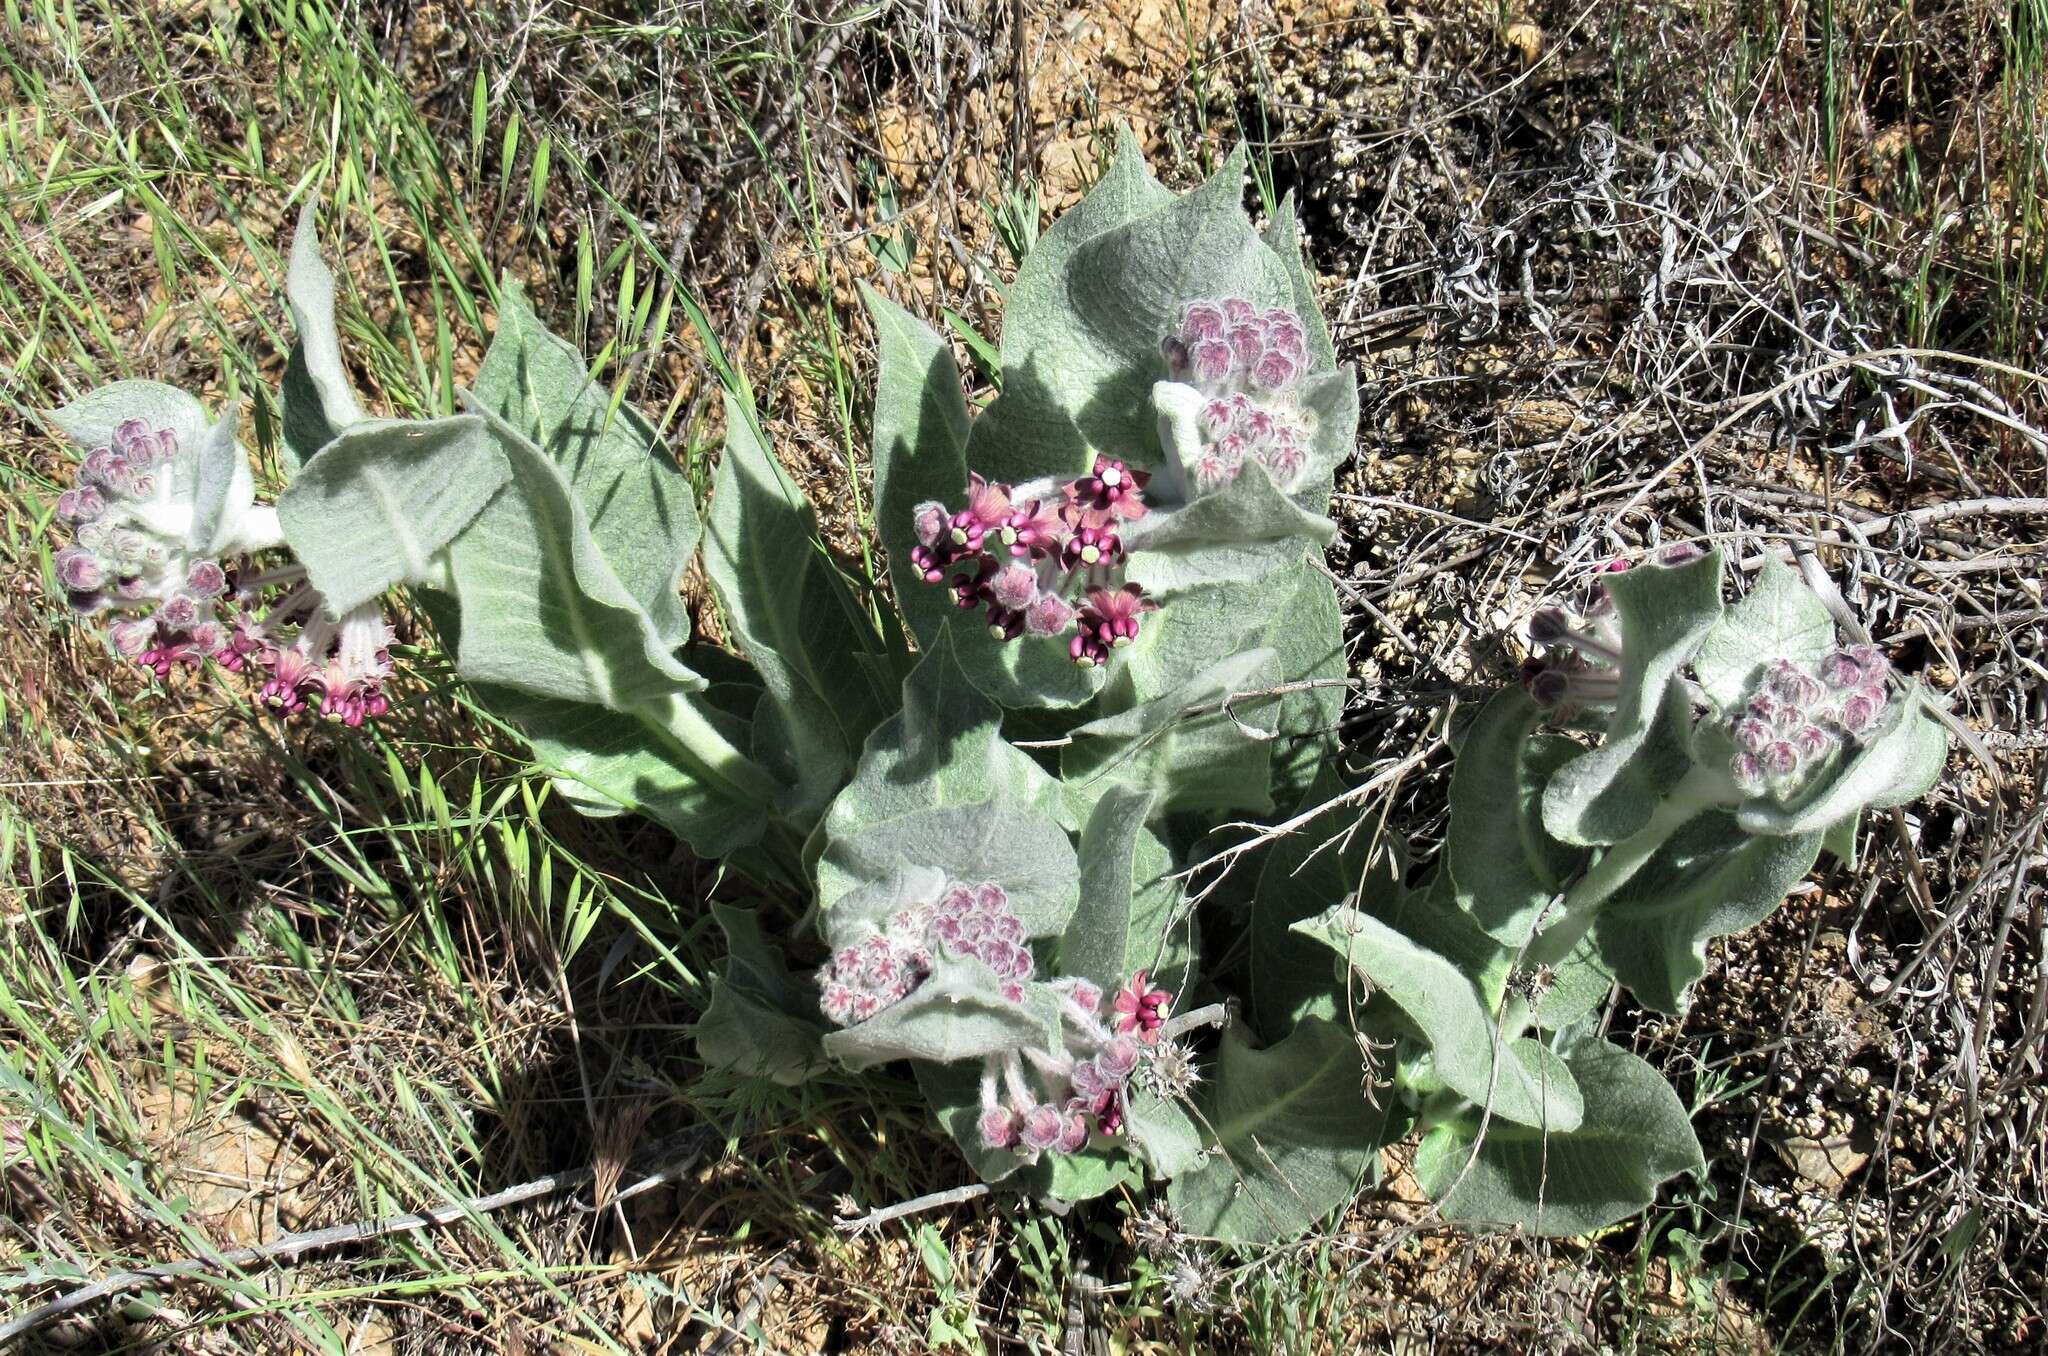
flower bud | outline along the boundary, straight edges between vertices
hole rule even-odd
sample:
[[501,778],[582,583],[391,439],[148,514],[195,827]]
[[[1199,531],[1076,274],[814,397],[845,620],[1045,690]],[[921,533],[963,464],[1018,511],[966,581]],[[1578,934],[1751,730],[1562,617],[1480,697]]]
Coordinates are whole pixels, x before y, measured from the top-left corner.
[[1882,686],[1873,684],[1857,690],[1844,698],[1838,710],[1838,722],[1851,735],[1865,734],[1879,723],[1888,703],[1888,697]]
[[913,512],[914,531],[919,544],[927,549],[935,546],[947,526],[948,516],[943,505],[935,501],[927,501],[916,506]]
[[1530,619],[1528,629],[1531,642],[1540,646],[1548,646],[1560,643],[1571,631],[1571,625],[1563,610],[1555,607],[1546,607],[1537,611]]
[[202,598],[216,598],[225,593],[227,584],[226,573],[217,562],[209,559],[200,559],[192,562],[187,572],[187,588],[195,595]]
[[1776,733],[1767,721],[1751,716],[1742,716],[1733,723],[1731,732],[1737,747],[1747,754],[1759,754],[1776,740]]
[[1673,568],[1688,564],[1701,558],[1705,553],[1701,547],[1692,543],[1675,543],[1659,548],[1652,556],[1652,563],[1665,568]]
[[156,615],[162,625],[176,629],[188,628],[199,621],[201,616],[199,602],[190,595],[180,592],[173,595],[164,602]]
[[1199,385],[1213,387],[1229,380],[1234,363],[1234,355],[1231,346],[1219,338],[1198,343],[1191,350],[1191,372]]
[[995,603],[1008,610],[1020,612],[1030,606],[1039,593],[1036,571],[1024,565],[1012,565],[997,572],[990,582],[989,593]]
[[60,517],[74,524],[84,524],[100,518],[105,511],[104,501],[98,491],[90,486],[78,486],[64,492],[59,498],[57,512]]
[[1803,708],[1821,701],[1826,694],[1820,682],[1789,661],[1780,660],[1773,663],[1766,681],[1767,689],[1792,707]]
[[1538,705],[1547,709],[1559,706],[1569,697],[1571,684],[1568,675],[1558,667],[1533,660],[1523,665],[1522,680],[1524,688]]
[[1117,1080],[1127,1079],[1136,1069],[1141,1053],[1139,1042],[1127,1036],[1120,1036],[1109,1043],[1097,1058],[1099,1066],[1108,1077]]
[[1183,309],[1180,327],[1180,336],[1187,341],[1195,341],[1220,338],[1226,329],[1228,322],[1222,305],[1209,301],[1195,301],[1187,304]]
[[1075,1153],[1086,1147],[1090,1135],[1085,1108],[1070,1105],[1062,1116],[1060,1134],[1053,1147],[1054,1151],[1065,1154]]
[[1748,794],[1758,794],[1764,789],[1765,781],[1763,767],[1760,757],[1752,753],[1740,753],[1732,760],[1731,772],[1738,786]]
[[1045,594],[1033,602],[1025,611],[1026,629],[1035,636],[1048,637],[1063,634],[1073,623],[1076,611],[1066,601],[1055,595]]
[[1014,1149],[1020,1141],[1021,1122],[1016,1113],[1007,1108],[998,1106],[983,1111],[978,1122],[978,1127],[983,1146],[993,1150]]
[[1298,364],[1294,358],[1278,349],[1268,348],[1256,358],[1252,365],[1251,374],[1254,384],[1265,390],[1276,391],[1284,389],[1293,382],[1298,372]]
[[1030,1108],[1023,1116],[1020,1131],[1021,1140],[1030,1149],[1042,1151],[1055,1150],[1060,1143],[1066,1128],[1065,1117],[1060,1109],[1049,1104],[1042,1103]]
[[101,588],[106,581],[106,573],[97,557],[82,548],[73,546],[61,549],[55,556],[56,571],[62,587],[71,592],[89,592]]
[[156,628],[153,622],[128,619],[115,622],[108,628],[109,637],[118,653],[130,659],[138,658],[149,646],[154,636]]

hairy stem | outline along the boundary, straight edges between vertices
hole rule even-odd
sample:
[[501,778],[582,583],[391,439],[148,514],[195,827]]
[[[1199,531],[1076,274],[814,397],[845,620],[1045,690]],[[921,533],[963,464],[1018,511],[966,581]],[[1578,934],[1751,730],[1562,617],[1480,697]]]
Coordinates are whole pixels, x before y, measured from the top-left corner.
[[1556,966],[1569,956],[1583,940],[1605,902],[1659,850],[1677,830],[1704,811],[1725,802],[1726,779],[1710,769],[1696,764],[1659,804],[1642,830],[1607,848],[1595,864],[1566,892],[1558,917],[1531,942],[1523,962],[1529,966]]
[[706,781],[731,799],[765,810],[771,808],[780,787],[766,769],[735,747],[688,697],[678,694],[667,697],[648,712],[673,746],[704,774]]

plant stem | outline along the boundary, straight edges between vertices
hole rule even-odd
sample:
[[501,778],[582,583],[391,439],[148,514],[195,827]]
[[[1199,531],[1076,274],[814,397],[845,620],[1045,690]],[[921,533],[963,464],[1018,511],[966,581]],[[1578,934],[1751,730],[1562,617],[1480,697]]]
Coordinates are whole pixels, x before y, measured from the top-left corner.
[[1431,1094],[1425,1098],[1418,1109],[1411,1133],[1418,1136],[1425,1135],[1436,1126],[1449,1120],[1474,1104],[1455,1091],[1445,1088]]
[[1696,764],[1660,803],[1642,829],[1606,849],[1596,863],[1565,894],[1561,914],[1532,941],[1523,962],[1528,966],[1555,966],[1568,957],[1584,938],[1603,904],[1651,858],[1678,829],[1704,811],[1725,801],[1725,778],[1709,769]]
[[744,804],[766,810],[771,808],[780,787],[766,769],[736,748],[708,719],[689,697],[675,693],[648,711],[659,728],[668,736],[671,743],[705,774],[707,780],[720,792]]

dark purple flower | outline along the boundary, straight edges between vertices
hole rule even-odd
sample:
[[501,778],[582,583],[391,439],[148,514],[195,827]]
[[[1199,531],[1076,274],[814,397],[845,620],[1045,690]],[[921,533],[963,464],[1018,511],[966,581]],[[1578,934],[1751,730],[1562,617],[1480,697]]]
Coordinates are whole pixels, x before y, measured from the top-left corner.
[[1087,526],[1081,528],[1068,539],[1063,551],[1063,560],[1068,569],[1074,570],[1113,565],[1121,559],[1122,548],[1119,536],[1107,527]]
[[1156,607],[1137,584],[1127,584],[1121,590],[1090,589],[1079,619],[1082,633],[1091,637],[1097,646],[1105,651],[1129,644],[1139,633],[1141,615]]
[[324,690],[323,680],[316,666],[297,645],[274,651],[269,657],[271,675],[258,691],[258,700],[283,714],[290,714],[305,708],[308,697],[319,697]]
[[1145,1044],[1155,1044],[1159,1039],[1171,1001],[1171,995],[1165,990],[1151,986],[1145,970],[1138,970],[1124,988],[1120,989],[1113,1000],[1113,1029],[1126,1036],[1134,1036]]
[[1057,551],[1067,526],[1057,514],[1042,508],[1041,501],[1034,500],[1012,512],[1000,528],[999,538],[1014,557],[1043,558]]

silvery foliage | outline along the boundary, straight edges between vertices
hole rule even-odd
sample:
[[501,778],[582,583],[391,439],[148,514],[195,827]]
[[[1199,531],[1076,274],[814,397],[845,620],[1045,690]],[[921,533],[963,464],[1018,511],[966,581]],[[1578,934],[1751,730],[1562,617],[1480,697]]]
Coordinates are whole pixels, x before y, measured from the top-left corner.
[[[1421,886],[1397,853],[1366,860],[1347,826],[1331,758],[1344,666],[1340,618],[1320,561],[1335,470],[1356,440],[1357,392],[1318,315],[1289,205],[1260,233],[1242,211],[1243,155],[1184,197],[1157,183],[1128,135],[1107,175],[1030,250],[1008,295],[998,396],[974,414],[945,340],[894,302],[867,293],[881,353],[873,423],[876,511],[894,602],[858,593],[820,545],[815,514],[737,398],[706,512],[659,434],[507,289],[491,347],[457,414],[412,422],[368,417],[350,386],[309,212],[293,246],[287,287],[298,332],[282,391],[286,487],[272,510],[258,504],[232,430],[177,393],[128,383],[95,393],[56,418],[75,438],[147,445],[159,478],[96,480],[148,540],[103,531],[62,563],[68,588],[182,597],[199,554],[243,556],[237,578],[297,580],[272,610],[297,639],[219,637],[218,661],[270,666],[271,684],[357,720],[382,708],[382,594],[402,586],[433,619],[457,672],[580,809],[647,814],[760,883],[809,899],[825,959],[797,969],[756,908],[713,906],[731,957],[695,1033],[708,1065],[787,1083],[908,1060],[941,1122],[982,1176],[1069,1201],[1160,1178],[1189,1233],[1246,1241],[1296,1236],[1348,1201],[1389,1143],[1420,1129],[1418,1173],[1452,1216],[1569,1234],[1631,1214],[1700,1158],[1681,1104],[1649,1066],[1588,1033],[1589,1017],[1617,978],[1651,1006],[1679,1006],[1710,937],[1756,922],[1868,806],[1902,803],[1930,783],[1946,747],[1917,690],[1891,683],[1876,652],[1837,649],[1826,611],[1781,568],[1724,613],[1714,555],[1616,572],[1584,622],[1545,614],[1550,661],[1481,711],[1460,749],[1447,851]],[[1206,934],[1232,940],[1205,964],[1179,872],[1218,837],[1279,814],[1307,821],[1276,841]],[[1210,1051],[1168,1020],[1193,992],[1235,998],[1243,1015]],[[716,598],[729,647],[693,639],[678,584],[694,559]],[[68,521],[98,521],[111,501],[74,496]]]
[[1843,643],[1824,603],[1789,567],[1772,560],[1740,601],[1724,607],[1720,555],[1681,548],[1603,576],[1581,618],[1548,608],[1530,627],[1545,654],[1525,668],[1525,683],[1490,698],[1464,733],[1452,782],[1450,833],[1434,874],[1414,891],[1384,885],[1295,925],[1300,935],[1330,949],[1367,1003],[1360,1021],[1397,1036],[1394,1080],[1423,1132],[1415,1172],[1448,1217],[1551,1234],[1582,1234],[1646,1208],[1664,1181],[1704,1166],[1683,1103],[1651,1066],[1595,1034],[1595,1012],[1616,982],[1649,1008],[1678,1013],[1704,969],[1707,942],[1763,920],[1827,850],[1851,854],[1861,812],[1910,802],[1932,786],[1946,758],[1946,737],[1918,684],[1898,682],[1874,647]]

